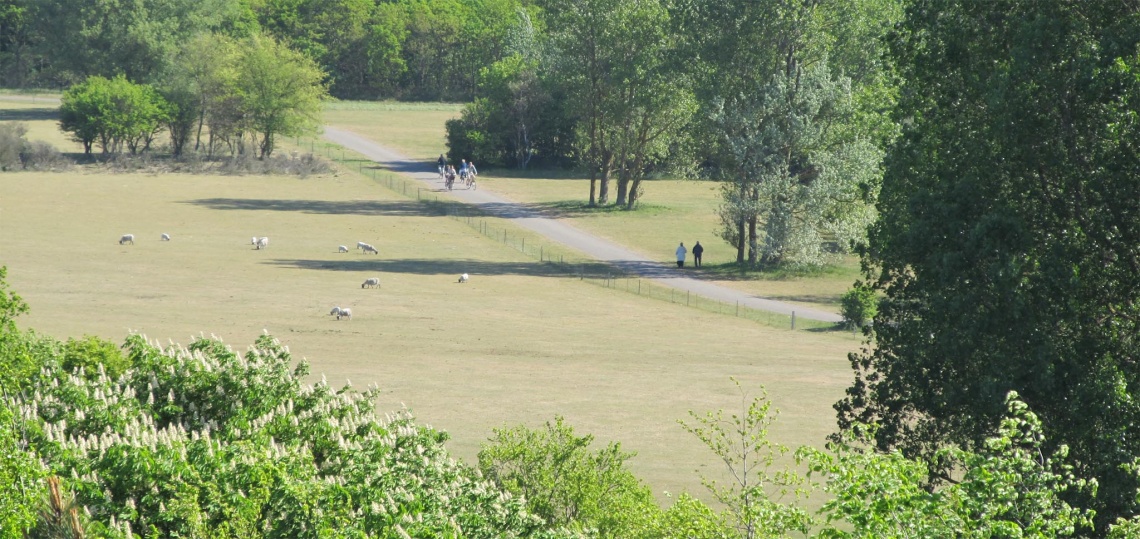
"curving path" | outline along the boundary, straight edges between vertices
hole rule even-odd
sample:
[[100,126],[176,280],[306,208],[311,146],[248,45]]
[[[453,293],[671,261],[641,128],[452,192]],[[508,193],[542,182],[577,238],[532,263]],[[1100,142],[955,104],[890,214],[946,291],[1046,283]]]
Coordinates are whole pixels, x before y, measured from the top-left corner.
[[[841,317],[833,313],[794,305],[760,297],[706,281],[686,276],[683,270],[656,262],[602,238],[586,233],[562,221],[542,215],[514,202],[484,190],[471,190],[459,189],[448,193],[457,200],[478,207],[488,213],[510,220],[517,225],[628,272],[670,287],[712,299],[772,312],[820,321],[839,322]],[[324,138],[363,155],[390,170],[408,175],[434,189],[438,187],[438,175],[433,164],[416,161],[349,131],[325,126]]]

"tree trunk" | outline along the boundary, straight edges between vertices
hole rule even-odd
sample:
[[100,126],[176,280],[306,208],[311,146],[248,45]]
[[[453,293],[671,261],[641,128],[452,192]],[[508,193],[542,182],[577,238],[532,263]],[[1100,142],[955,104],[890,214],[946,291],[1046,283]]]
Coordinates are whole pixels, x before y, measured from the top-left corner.
[[[736,260],[737,264],[743,264],[745,260],[745,247],[747,239],[745,226],[746,220],[742,214],[737,221],[737,246],[736,244],[737,252]],[[739,201],[745,200],[746,186],[742,177],[739,187]]]
[[628,199],[626,207],[627,210],[633,210],[639,197],[640,186],[642,180],[640,178],[632,180],[628,195]]
[[204,105],[199,117],[196,137],[195,148],[195,152],[199,151],[200,147],[202,131],[206,113]]
[[748,218],[748,262],[750,266],[755,266],[757,263],[758,253],[757,230],[757,219],[754,215]]
[[620,172],[617,183],[617,198],[615,204],[620,207],[626,206],[627,202],[627,196],[629,184],[629,180],[626,172]]
[[608,203],[610,175],[611,171],[608,162],[603,168],[601,172],[600,185],[598,196],[598,205],[604,205]]
[[597,178],[596,170],[591,167],[590,172],[590,183],[589,206],[594,208],[597,204],[596,200]]

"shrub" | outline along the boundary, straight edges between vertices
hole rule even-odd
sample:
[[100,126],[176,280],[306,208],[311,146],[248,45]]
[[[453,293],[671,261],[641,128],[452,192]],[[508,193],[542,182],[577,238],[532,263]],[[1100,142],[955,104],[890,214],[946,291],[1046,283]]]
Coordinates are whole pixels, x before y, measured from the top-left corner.
[[130,362],[113,342],[88,335],[81,339],[70,338],[64,346],[62,366],[66,371],[71,372],[82,366],[89,377],[93,377],[97,374],[99,366],[102,366],[108,376],[113,379],[118,379],[130,366]]
[[72,161],[59,152],[59,150],[49,143],[42,141],[33,141],[25,145],[24,150],[20,157],[23,165],[24,169],[41,171],[52,170],[64,170],[71,167]]
[[[375,390],[333,389],[326,381],[307,386],[308,367],[303,362],[295,366],[284,346],[266,334],[241,356],[218,340],[201,339],[186,347],[163,348],[131,335],[124,348],[132,366],[116,379],[103,372],[80,378],[52,368],[35,370],[24,382],[25,390],[0,400],[0,409],[20,410],[19,446],[34,448],[22,469],[41,462],[53,473],[70,477],[66,485],[91,515],[92,526],[104,526],[111,536],[130,536],[129,529],[155,537],[207,537],[240,537],[556,537],[544,530],[541,520],[526,511],[522,501],[504,492],[446,454],[446,434],[416,424],[408,412],[379,417],[375,413]],[[90,339],[69,343],[65,348],[91,348],[98,354],[114,354],[103,343]],[[3,461],[0,457],[0,495],[5,493]],[[0,450],[7,449],[1,426]],[[49,356],[40,362],[47,365],[58,359]]]
[[0,125],[0,171],[9,171],[22,169],[23,165],[21,159],[21,155],[24,151],[26,144],[25,136],[27,132],[27,128],[23,124],[17,123]]
[[873,290],[869,287],[861,283],[857,283],[853,288],[843,295],[841,299],[841,313],[847,327],[862,327],[871,322],[877,313],[878,300]]

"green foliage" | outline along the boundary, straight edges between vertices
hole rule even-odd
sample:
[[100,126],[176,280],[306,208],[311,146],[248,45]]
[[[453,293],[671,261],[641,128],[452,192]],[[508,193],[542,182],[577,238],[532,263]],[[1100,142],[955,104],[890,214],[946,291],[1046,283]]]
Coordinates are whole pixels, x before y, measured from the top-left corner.
[[259,158],[265,158],[273,152],[277,136],[294,136],[314,132],[319,122],[320,104],[326,92],[322,82],[324,74],[316,64],[306,56],[287,47],[271,38],[254,36],[241,44],[236,61],[233,91],[239,102],[240,112],[248,127],[258,138]]
[[544,60],[534,22],[527,11],[520,9],[515,14],[515,25],[510,29],[506,57],[480,69],[477,90],[479,97],[472,103],[464,107],[461,118],[447,122],[447,133],[450,161],[469,158],[488,165],[526,169],[535,159],[537,164],[550,166],[568,162],[572,154],[573,122],[566,114],[561,100],[554,98],[559,90],[549,74],[550,66]]
[[878,298],[874,290],[862,283],[857,283],[841,297],[841,314],[847,327],[862,327],[873,321],[878,309]]
[[81,368],[85,371],[88,378],[94,378],[100,370],[104,371],[109,378],[118,379],[130,366],[130,362],[114,343],[95,336],[88,335],[81,339],[69,338],[62,349],[61,367],[69,373]]
[[703,503],[687,494],[681,494],[663,514],[659,522],[657,536],[664,538],[682,537],[686,539],[725,539],[731,537],[733,530],[725,514],[715,512]]
[[[22,539],[26,531],[34,525],[38,507],[42,498],[41,485],[46,471],[22,440],[16,417],[6,403],[0,403],[0,539]],[[4,382],[2,388],[8,392],[8,382]]]
[[1120,470],[1140,455],[1140,438],[1130,436],[1140,417],[1136,388],[1140,382],[1140,251],[1140,198],[1137,108],[1140,103],[1140,30],[1132,9],[1115,3],[1019,2],[965,2],[937,0],[912,4],[891,43],[892,58],[904,83],[896,115],[906,126],[888,158],[878,209],[881,219],[872,229],[864,260],[868,280],[883,296],[874,330],[875,347],[850,358],[857,377],[838,407],[842,424],[879,423],[877,445],[928,457],[945,442],[978,449],[999,425],[1006,392],[1016,390],[1042,419],[1049,453],[1066,444],[1081,475],[1099,480],[1096,497],[1074,494],[1067,499],[1075,505],[1096,510],[1098,535],[1118,518],[1137,514],[1137,476]]
[[529,429],[523,426],[496,430],[491,442],[484,445],[479,454],[479,467],[483,474],[501,488],[524,499],[529,510],[543,518],[551,528],[569,528],[578,531],[592,531],[598,537],[627,538],[650,537],[657,517],[660,512],[648,488],[623,466],[632,454],[622,452],[619,444],[614,443],[593,452],[590,448],[594,438],[589,435],[578,437],[562,417],[540,429]]
[[567,116],[574,119],[576,153],[591,178],[589,203],[604,205],[610,203],[610,179],[617,178],[616,204],[632,210],[641,192],[641,182],[651,171],[664,169],[685,132],[685,128],[697,105],[691,89],[691,78],[674,63],[677,52],[675,36],[669,34],[670,16],[666,3],[658,1],[604,0],[584,0],[575,2],[548,2],[550,45],[547,70],[554,85],[563,93]]
[[93,143],[98,142],[104,155],[120,153],[125,146],[133,154],[147,150],[160,127],[167,121],[170,112],[168,104],[152,86],[131,83],[123,75],[110,79],[96,76],[72,87],[62,96],[60,111],[60,126],[63,131],[71,133],[76,141],[83,143],[85,151],[90,155]]
[[51,0],[32,2],[29,16],[30,34],[27,43],[45,59],[47,73],[41,74],[61,83],[78,83],[92,76],[113,77],[121,74],[129,80],[156,83],[161,81],[175,53],[197,34],[221,29],[240,19],[245,0],[140,0],[129,2],[114,0]]
[[19,396],[9,394],[3,405],[17,412],[22,443],[36,452],[14,452],[18,457],[42,459],[53,473],[67,477],[79,503],[91,511],[92,525],[109,535],[284,537],[554,537],[518,500],[478,477],[475,471],[449,459],[443,445],[447,435],[416,425],[406,411],[376,418],[373,389],[360,394],[348,387],[336,391],[323,381],[312,386],[301,384],[309,369],[303,362],[294,367],[286,349],[267,335],[241,356],[217,340],[201,339],[186,347],[163,348],[132,335],[125,346],[133,367],[114,378],[103,368],[93,376],[72,376],[57,368],[63,356],[47,353]]
[[988,439],[977,453],[954,448],[941,449],[938,456],[955,470],[953,483],[934,489],[928,483],[929,471],[922,461],[908,459],[899,452],[879,453],[853,445],[854,437],[850,435],[826,452],[803,447],[796,456],[809,464],[812,473],[826,480],[825,489],[832,497],[820,510],[828,519],[818,538],[873,539],[896,537],[950,537],[973,538],[1014,537],[1069,537],[1092,528],[1092,512],[1071,507],[1061,497],[1075,491],[1095,491],[1097,485],[1075,478],[1064,447],[1051,456],[1043,451],[1044,438],[1040,421],[1013,392],[1007,399],[1008,410],[997,435]]
[[[690,411],[690,422],[680,421],[682,426],[696,437],[724,462],[733,482],[725,485],[703,477],[703,482],[721,504],[727,507],[731,517],[731,523],[740,537],[747,539],[763,537],[783,537],[792,532],[808,533],[814,521],[806,511],[793,503],[808,492],[801,489],[804,479],[792,470],[770,471],[776,462],[788,453],[789,449],[768,439],[768,432],[777,412],[765,395],[749,399],[740,383],[733,379],[741,395],[741,412],[726,415],[723,409],[701,415]],[[783,499],[790,496],[792,503],[783,503]]]

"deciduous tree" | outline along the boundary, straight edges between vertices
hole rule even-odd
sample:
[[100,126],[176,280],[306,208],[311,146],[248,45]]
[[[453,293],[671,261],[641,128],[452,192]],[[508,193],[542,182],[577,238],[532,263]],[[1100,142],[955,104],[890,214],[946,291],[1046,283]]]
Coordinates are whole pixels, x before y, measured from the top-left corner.
[[998,429],[1006,392],[1016,390],[1041,419],[1048,453],[1066,443],[1077,475],[1099,480],[1096,497],[1069,496],[1071,503],[1096,510],[1099,534],[1118,518],[1137,513],[1137,476],[1122,469],[1140,455],[1140,438],[1133,435],[1140,413],[1136,393],[1140,383],[1140,182],[1140,123],[1140,26],[1136,7],[1127,3],[997,2],[926,0],[911,4],[892,48],[905,84],[897,114],[906,127],[890,153],[878,207],[880,215],[864,257],[868,279],[884,296],[873,330],[874,347],[850,358],[857,378],[838,407],[841,424],[880,422],[875,438],[881,448],[900,448],[907,456],[931,455],[945,442],[977,448]]

